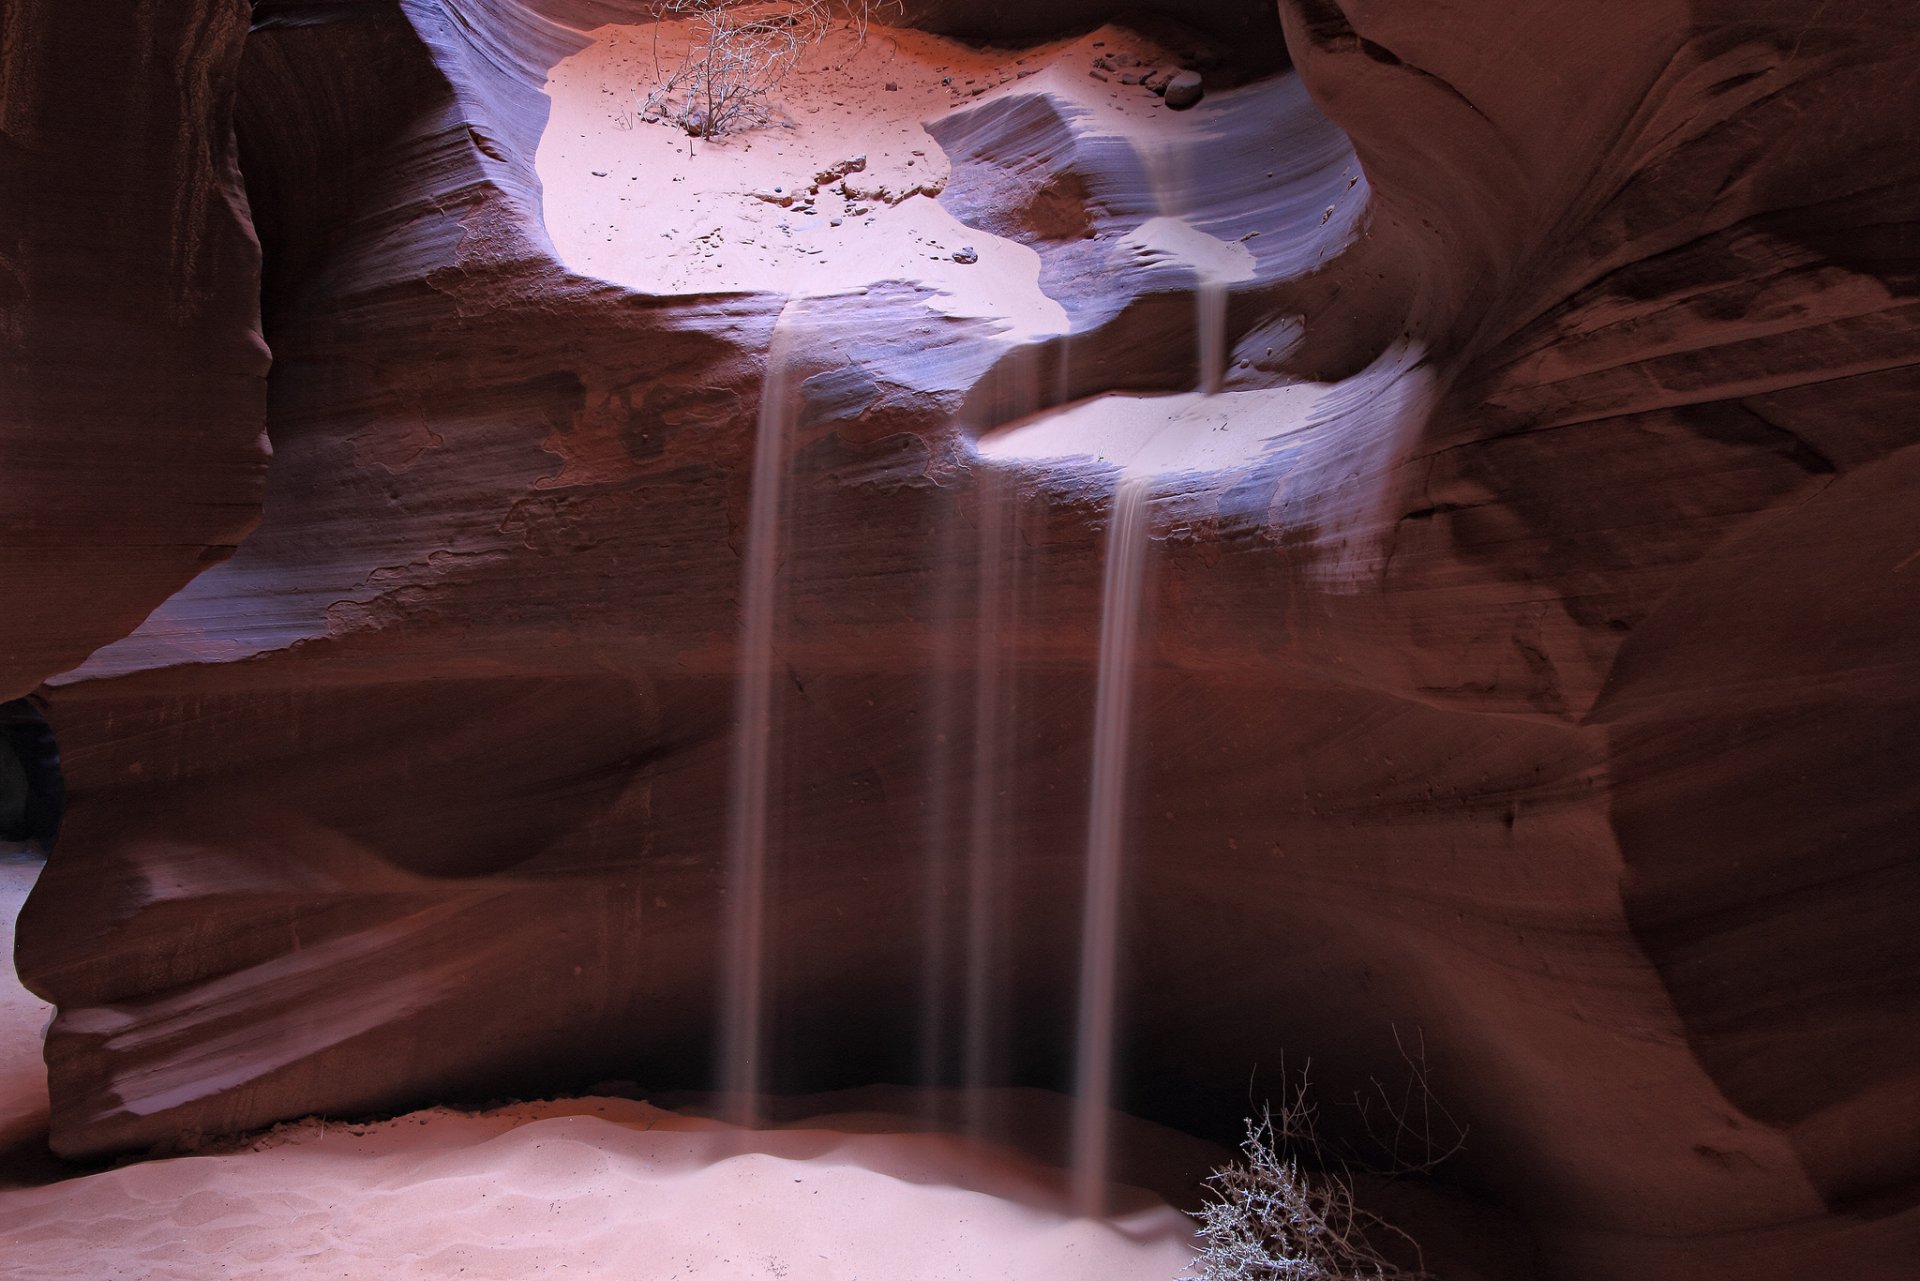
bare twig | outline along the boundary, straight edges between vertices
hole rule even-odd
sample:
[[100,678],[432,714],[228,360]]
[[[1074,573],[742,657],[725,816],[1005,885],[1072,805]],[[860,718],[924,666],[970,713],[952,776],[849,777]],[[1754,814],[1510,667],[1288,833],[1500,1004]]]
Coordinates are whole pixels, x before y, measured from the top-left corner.
[[1406,1065],[1406,1079],[1395,1090],[1373,1077],[1371,1094],[1355,1091],[1352,1105],[1359,1113],[1363,1130],[1385,1160],[1374,1165],[1373,1172],[1390,1176],[1426,1174],[1461,1151],[1465,1145],[1466,1129],[1441,1103],[1431,1088],[1423,1032],[1419,1032],[1410,1051],[1397,1026],[1392,1029],[1396,1047]]
[[[1317,1135],[1318,1112],[1305,1069],[1296,1076],[1286,1076],[1279,1108],[1263,1107],[1258,1118],[1248,1118],[1241,1160],[1220,1168],[1206,1183],[1212,1199],[1200,1211],[1200,1251],[1187,1273],[1200,1281],[1425,1281],[1423,1261],[1410,1271],[1389,1260],[1368,1240],[1385,1234],[1403,1241],[1414,1260],[1422,1259],[1418,1244],[1404,1232],[1356,1205],[1352,1165],[1330,1156]],[[1435,1114],[1446,1115],[1427,1088],[1423,1043],[1416,1054],[1400,1046],[1416,1081],[1397,1101],[1382,1091],[1396,1140],[1408,1145],[1418,1136],[1425,1170],[1459,1149],[1462,1131],[1440,1152],[1423,1128]],[[1314,1168],[1303,1168],[1303,1155]]]
[[900,9],[902,0],[773,0],[769,3],[746,0],[653,0],[655,20],[684,19],[689,23],[689,42],[679,64],[660,75],[657,25],[655,35],[656,88],[647,98],[641,114],[668,120],[694,137],[712,138],[769,123],[776,91],[806,51],[824,40],[837,22],[843,21],[863,45],[874,17]]

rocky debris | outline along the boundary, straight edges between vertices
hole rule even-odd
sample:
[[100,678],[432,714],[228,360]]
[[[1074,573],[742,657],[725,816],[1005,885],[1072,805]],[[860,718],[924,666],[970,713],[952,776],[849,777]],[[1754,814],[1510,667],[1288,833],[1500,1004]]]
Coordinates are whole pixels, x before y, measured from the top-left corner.
[[951,258],[954,262],[964,265],[971,265],[979,262],[979,254],[973,246],[964,246],[952,252]]
[[1157,94],[1164,94],[1168,82],[1176,73],[1176,69],[1162,69],[1153,61],[1125,51],[1115,51],[1095,56],[1088,75],[1103,82],[1111,81],[1127,87],[1145,87]]
[[1162,91],[1168,107],[1177,110],[1187,109],[1199,103],[1204,95],[1204,82],[1200,73],[1190,69],[1184,69],[1172,74],[1166,82]]
[[840,184],[837,190],[844,197],[851,198],[852,194],[843,181],[848,175],[866,171],[868,159],[863,155],[841,160],[816,173],[808,186],[789,190],[783,186],[776,186],[768,190],[755,190],[751,194],[755,199],[804,212],[811,212],[822,188]]
[[899,184],[842,182],[841,192],[848,200],[878,204],[897,205],[915,196],[937,197],[945,190],[947,179],[939,177],[931,177],[917,181]]
[[822,187],[835,183],[852,173],[865,171],[867,167],[867,157],[862,155],[837,162],[816,174],[811,188],[816,192]]

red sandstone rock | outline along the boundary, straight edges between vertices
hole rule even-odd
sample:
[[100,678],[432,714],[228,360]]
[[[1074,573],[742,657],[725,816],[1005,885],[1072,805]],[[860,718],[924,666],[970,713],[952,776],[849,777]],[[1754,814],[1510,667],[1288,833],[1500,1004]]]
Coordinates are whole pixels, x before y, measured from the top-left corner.
[[193,575],[229,554],[258,519],[267,454],[264,431],[267,353],[259,332],[259,256],[234,155],[232,92],[246,32],[246,5],[232,0],[162,6],[131,28],[54,0],[18,0],[0,16],[0,589],[6,601],[5,647],[0,652],[0,699],[16,697],[126,633]]
[[[1253,260],[1229,298],[1233,393],[1306,377],[1333,389],[1271,446],[1160,491],[1150,674],[1142,682],[1126,1063],[1136,1109],[1231,1130],[1253,1069],[1308,1054],[1334,1094],[1398,1066],[1394,1029],[1423,1031],[1437,1090],[1472,1129],[1462,1174],[1527,1215],[1556,1276],[1900,1278],[1915,1235],[1917,990],[1914,725],[1920,617],[1913,576],[1914,216],[1920,201],[1914,22],[1899,6],[1636,6],[1312,4],[1283,12],[1299,75],[1208,95],[1194,221]],[[21,922],[21,971],[62,1008],[49,1045],[58,1147],[89,1154],[292,1116],[616,1076],[699,1085],[708,1071],[740,534],[759,372],[779,297],[644,297],[565,272],[542,231],[533,174],[545,72],[607,8],[477,1],[383,12],[263,5],[241,79],[241,128],[275,352],[272,491],[258,532],[55,694],[75,802],[66,839]],[[981,324],[939,318],[915,283],[808,308],[804,410],[789,501],[776,921],[783,1085],[800,1088],[904,1077],[916,1069],[925,938],[928,867],[959,866],[970,758],[982,578],[1003,637],[1003,1028],[993,1059],[1014,1080],[1058,1079],[1073,940],[1106,469],[1090,459],[1010,470],[976,461],[965,440],[1065,397],[1192,385],[1191,271],[1153,259],[1113,269],[1115,248],[1156,213],[1139,150],[1088,131],[1070,101],[1024,82],[933,125],[956,170],[942,200],[968,224],[1032,247],[1073,338],[1009,357]],[[1010,491],[1020,556],[982,566],[975,533]]]

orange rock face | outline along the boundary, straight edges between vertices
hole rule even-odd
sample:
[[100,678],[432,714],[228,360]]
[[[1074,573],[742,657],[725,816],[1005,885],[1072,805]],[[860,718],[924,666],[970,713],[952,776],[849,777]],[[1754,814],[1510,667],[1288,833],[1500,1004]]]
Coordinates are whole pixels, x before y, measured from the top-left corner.
[[[710,1082],[739,597],[755,417],[775,320],[787,309],[800,395],[782,523],[772,930],[777,1085],[798,1090],[959,1073],[967,964],[985,967],[994,1080],[1056,1085],[1066,1078],[1106,501],[1124,449],[1158,469],[1130,828],[1121,1078],[1134,1111],[1227,1135],[1288,1054],[1338,1098],[1394,1073],[1417,1031],[1436,1092],[1470,1131],[1455,1177],[1526,1218],[1553,1277],[1904,1277],[1920,1214],[1920,944],[1920,602],[1915,525],[1920,258],[1920,30],[1902,5],[1289,2],[1279,14],[1293,66],[1236,60],[1171,29],[1016,49],[978,95],[961,79],[925,126],[976,265],[929,245],[926,276],[859,282],[862,292],[650,294],[570,271],[554,246],[565,210],[537,180],[549,73],[630,6],[412,0],[393,10],[287,2],[181,20],[189,86],[127,110],[167,146],[81,141],[87,114],[23,91],[137,46],[9,42],[5,159],[66,202],[0,221],[24,320],[8,332],[31,410],[0,423],[31,518],[9,535],[10,677],[21,689],[64,669],[51,694],[72,800],[63,839],[20,923],[20,972],[60,1010],[48,1042],[57,1148],[86,1156],[293,1117],[631,1078],[666,1089]],[[991,315],[955,312],[935,275],[1021,261],[1060,312],[1057,332],[1011,338]],[[1092,46],[1205,68],[1206,99],[1171,118],[1143,86],[1090,77]],[[1173,401],[1196,386],[1199,280],[1218,286],[1224,338],[1220,395]],[[1127,436],[1138,408],[1053,411],[1105,395],[1168,396],[1167,427]],[[273,451],[263,520],[241,543],[259,495],[261,388]],[[80,154],[117,161],[110,218]],[[783,205],[771,235],[826,234]],[[1267,9],[1228,10],[1250,50]],[[933,15],[991,30],[992,5]],[[969,957],[972,903],[994,927]],[[45,102],[25,136],[12,104]]]
[[138,32],[107,29],[71,6],[25,0],[0,15],[0,499],[0,578],[9,599],[6,645],[0,652],[0,699],[14,698],[128,631],[197,572],[227,556],[258,520],[264,485],[267,352],[259,332],[259,253],[233,148],[232,91],[247,33],[247,6],[238,2],[175,6],[142,20]]

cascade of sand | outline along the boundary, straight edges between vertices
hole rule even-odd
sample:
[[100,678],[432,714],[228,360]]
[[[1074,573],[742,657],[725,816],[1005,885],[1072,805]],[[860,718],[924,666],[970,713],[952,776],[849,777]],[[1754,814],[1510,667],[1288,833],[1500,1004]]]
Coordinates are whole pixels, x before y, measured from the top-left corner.
[[[1148,552],[1147,519],[1152,476],[1142,471],[1124,470],[1115,488],[1106,542],[1089,795],[1076,1042],[1075,1105],[1072,1145],[1072,1192],[1078,1212],[1091,1217],[1102,1213],[1109,1172],[1117,1011],[1120,916],[1124,879],[1128,766],[1132,734],[1132,700],[1136,676]],[[1205,262],[1194,263],[1196,389],[1205,396],[1219,392],[1225,375],[1228,286]],[[1186,192],[1184,155],[1169,150],[1146,158],[1164,213],[1172,216]]]
[[1087,830],[1076,1045],[1075,1104],[1071,1158],[1073,1199],[1079,1213],[1093,1218],[1102,1212],[1108,1176],[1117,993],[1118,947],[1133,697],[1147,552],[1146,521],[1151,480],[1145,475],[1123,474],[1116,486],[1106,541]]
[[1001,1007],[1000,969],[1006,932],[1002,843],[1004,815],[1002,789],[1007,780],[1007,739],[1010,728],[1004,699],[1011,684],[1007,648],[1014,618],[1009,566],[1014,507],[995,472],[983,469],[979,490],[975,675],[967,882],[965,1034],[962,1082],[968,1091],[969,1118],[977,1131],[985,1123],[980,1111],[983,1089],[996,1082],[1005,1015]]
[[724,1106],[728,1119],[742,1125],[756,1125],[766,1080],[768,823],[774,776],[775,619],[779,595],[778,573],[788,454],[798,409],[790,387],[793,304],[788,304],[774,324],[756,427],[741,588],[742,609],[736,679],[736,722],[730,771],[725,925],[718,1057]]

